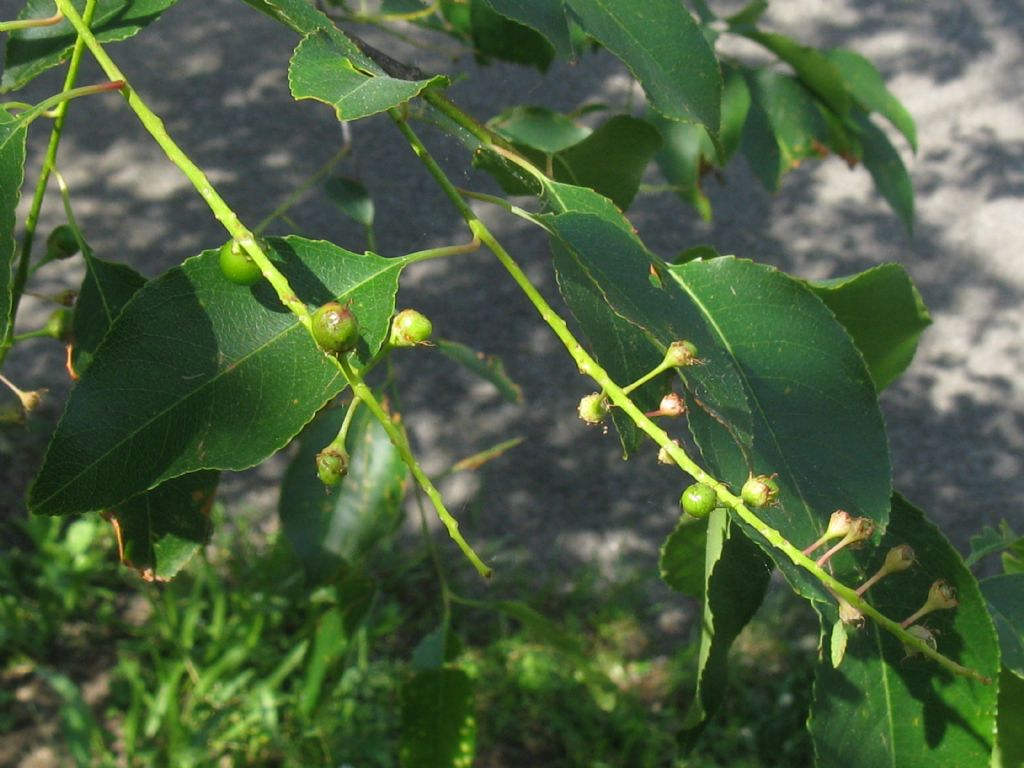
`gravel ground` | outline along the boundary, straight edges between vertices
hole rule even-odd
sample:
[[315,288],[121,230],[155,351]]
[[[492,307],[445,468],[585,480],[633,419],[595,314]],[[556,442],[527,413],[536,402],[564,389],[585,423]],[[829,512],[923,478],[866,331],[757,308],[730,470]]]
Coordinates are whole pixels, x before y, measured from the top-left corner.
[[[960,545],[981,526],[1005,518],[1024,528],[1024,493],[1019,482],[1024,444],[1024,337],[1024,105],[1017,76],[1024,70],[1024,7],[1019,0],[939,0],[926,4],[856,0],[802,1],[776,4],[766,17],[771,27],[818,46],[848,46],[870,57],[919,123],[919,155],[903,152],[917,192],[916,234],[910,239],[861,171],[851,172],[837,160],[791,173],[774,199],[761,189],[740,159],[708,187],[717,218],[706,225],[674,198],[652,196],[640,198],[630,215],[650,246],[665,254],[701,242],[805,276],[829,278],[895,259],[907,265],[935,319],[909,372],[884,395],[897,486],[930,513]],[[408,354],[399,363],[408,418],[423,462],[432,471],[510,436],[524,435],[528,444],[476,476],[456,478],[444,488],[472,541],[483,546],[497,567],[572,573],[581,562],[597,563],[607,574],[636,563],[645,566],[675,519],[679,479],[642,454],[637,467],[623,464],[614,436],[585,429],[574,415],[575,402],[589,387],[494,261],[482,255],[409,269],[399,302],[426,311],[442,334],[499,355],[524,388],[525,406],[503,405],[492,391],[429,353]],[[294,103],[288,94],[284,71],[295,36],[235,0],[182,0],[151,30],[110,50],[129,77],[246,223],[254,224],[336,151],[341,133],[331,110],[314,102]],[[83,229],[99,256],[127,262],[151,276],[226,238],[202,202],[115,96],[76,102],[59,156]],[[392,129],[381,119],[352,124],[354,155],[342,169],[362,177],[377,201],[379,251],[388,255],[465,240],[463,228]],[[482,119],[518,102],[569,110],[588,100],[622,104],[630,95],[623,68],[612,57],[598,56],[579,67],[557,63],[546,76],[504,65],[478,68],[453,88],[453,99]],[[51,386],[50,402],[27,436],[8,433],[1,440],[39,446],[58,415],[67,386],[56,382],[62,359],[37,345],[16,349],[6,372],[25,386]],[[480,209],[549,298],[555,294],[545,242],[520,222]],[[234,511],[272,511],[284,456],[251,471],[227,477],[223,486]],[[309,201],[292,211],[302,233],[361,251],[363,235],[322,202]],[[1,503],[17,510],[38,454],[1,452],[0,482],[8,481]],[[39,273],[41,293],[73,286],[81,279],[80,267],[55,264]],[[460,148],[434,136],[431,145],[456,174],[468,160]],[[399,50],[428,70],[451,66],[443,50]],[[25,98],[38,99],[60,87],[53,73],[35,82]],[[36,327],[48,309],[27,301],[21,327]],[[55,194],[45,208],[43,232],[60,220]],[[46,136],[39,130],[32,135],[32,158],[38,162]],[[0,17],[10,17],[22,3],[0,0]],[[394,43],[367,29],[366,38],[390,49]],[[80,82],[102,79],[90,65]]]

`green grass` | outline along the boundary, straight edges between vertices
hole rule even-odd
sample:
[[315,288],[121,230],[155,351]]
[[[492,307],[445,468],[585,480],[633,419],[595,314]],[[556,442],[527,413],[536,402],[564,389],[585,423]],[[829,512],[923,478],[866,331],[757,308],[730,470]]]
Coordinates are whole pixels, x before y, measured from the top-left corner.
[[[271,539],[257,546],[248,531],[231,531],[221,522],[216,542],[170,585],[147,584],[117,564],[107,523],[94,516],[69,523],[46,519],[3,525],[8,548],[0,562],[0,635],[3,667],[0,704],[0,762],[21,744],[49,744],[60,756],[55,764],[89,766],[395,766],[402,729],[400,700],[416,648],[442,621],[439,587],[427,559],[412,545],[380,552],[369,569],[340,574],[328,583],[308,584],[286,543]],[[785,595],[775,595],[736,646],[732,695],[693,755],[679,756],[673,734],[685,714],[694,685],[697,651],[692,629],[682,635],[657,629],[662,611],[697,608],[639,576],[612,586],[587,573],[568,591],[519,579],[517,594],[548,618],[523,622],[512,614],[454,603],[450,627],[460,641],[452,662],[473,678],[478,766],[805,766],[813,762],[804,729],[817,636],[809,619]]]

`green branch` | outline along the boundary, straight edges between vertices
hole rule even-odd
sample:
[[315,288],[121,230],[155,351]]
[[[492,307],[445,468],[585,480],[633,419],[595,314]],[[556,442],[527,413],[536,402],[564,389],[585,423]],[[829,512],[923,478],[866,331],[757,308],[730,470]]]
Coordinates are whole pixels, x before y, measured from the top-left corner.
[[[564,319],[553,309],[532,283],[518,264],[471,209],[417,136],[395,111],[392,116],[416,155],[462,215],[474,235],[489,248],[565,347],[576,363],[581,374],[589,376],[616,406],[673,458],[677,465],[696,480],[714,488],[720,501],[760,534],[768,543],[785,554],[795,565],[808,572],[836,594],[898,638],[906,645],[929,657],[953,673],[989,684],[991,680],[977,672],[954,662],[902,628],[899,623],[884,616],[849,587],[838,581],[788,541],[783,534],[766,523],[745,505],[740,497],[733,494],[725,484],[705,471],[662,429],[634,404],[625,390],[618,385],[573,335]],[[519,161],[509,151],[499,151],[500,155],[515,162]]]
[[[125,81],[123,92],[129,106],[172,162],[180,169],[199,192],[216,217],[229,233],[252,258],[286,307],[295,314],[308,331],[311,327],[309,310],[293,291],[286,278],[274,265],[261,248],[257,240],[218,193],[204,173],[171,138],[162,121],[144,102],[90,31],[69,0],[57,0],[59,6],[108,77],[116,81]],[[490,577],[491,569],[484,564],[461,535],[458,523],[445,506],[439,492],[420,467],[403,435],[368,387],[343,358],[332,358],[351,386],[355,395],[363,401],[384,428],[422,489],[434,505],[440,518],[457,544],[483,576]]]
[[[69,103],[66,99],[57,106],[56,118],[52,127],[47,149],[26,221],[19,258],[12,286],[12,297],[11,312],[6,337],[0,340],[0,364],[2,364],[12,344],[14,324],[22,294],[28,279],[32,246],[49,178],[50,170],[55,163]],[[62,89],[64,93],[73,92],[84,48],[83,38],[79,36],[74,45]],[[87,0],[81,21],[86,27],[90,24],[95,11],[97,0]],[[58,7],[57,17],[63,16]]]

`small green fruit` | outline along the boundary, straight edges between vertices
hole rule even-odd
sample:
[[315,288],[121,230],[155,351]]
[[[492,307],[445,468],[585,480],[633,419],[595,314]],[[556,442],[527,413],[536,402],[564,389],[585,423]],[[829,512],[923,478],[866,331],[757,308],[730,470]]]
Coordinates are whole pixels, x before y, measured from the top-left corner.
[[73,314],[71,310],[64,308],[60,308],[52,312],[43,328],[47,335],[62,342],[66,342],[70,340],[72,325]]
[[330,302],[316,309],[311,318],[313,336],[319,346],[324,350],[333,354],[340,354],[353,350],[357,344],[359,339],[359,324],[357,319],[350,309],[348,305],[344,306],[336,302]]
[[694,483],[685,489],[680,498],[680,504],[686,513],[696,518],[706,517],[718,504],[717,495],[713,488],[703,483]]
[[588,424],[595,425],[603,422],[608,415],[609,411],[609,405],[603,394],[599,393],[592,393],[581,398],[578,407],[578,414],[580,419]]
[[234,239],[223,245],[219,252],[219,265],[224,276],[230,281],[238,285],[247,286],[255,284],[261,277],[262,273],[259,267],[248,255]]
[[758,508],[774,503],[779,494],[779,487],[773,476],[763,475],[757,475],[748,478],[741,491],[741,497],[748,506]]
[[347,474],[349,463],[349,456],[343,449],[339,451],[333,446],[329,446],[316,455],[316,467],[318,477],[325,486],[332,487],[338,485]]
[[684,340],[672,342],[665,354],[665,361],[671,365],[677,367],[691,366],[699,362],[697,355],[697,347],[691,342]]
[[79,249],[79,244],[71,227],[65,224],[55,228],[48,237],[46,243],[48,259],[66,259],[78,253]]
[[410,347],[427,343],[433,330],[431,321],[418,311],[411,309],[404,309],[394,316],[392,321],[390,337],[390,345],[394,347]]

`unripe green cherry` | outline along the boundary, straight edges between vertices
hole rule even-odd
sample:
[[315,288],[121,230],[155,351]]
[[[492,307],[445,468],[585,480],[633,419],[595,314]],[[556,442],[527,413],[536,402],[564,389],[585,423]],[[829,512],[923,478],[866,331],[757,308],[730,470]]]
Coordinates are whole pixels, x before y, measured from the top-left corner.
[[429,340],[433,329],[431,321],[421,313],[413,309],[404,309],[395,315],[392,321],[390,337],[390,345],[394,347],[409,347],[424,344]]
[[51,232],[46,241],[47,255],[48,259],[66,259],[78,253],[79,249],[79,245],[72,228],[68,225],[64,224],[57,227]]
[[231,240],[223,245],[219,252],[219,263],[221,271],[228,280],[238,285],[247,286],[255,284],[262,276],[260,268],[241,247],[237,241]]
[[603,394],[597,392],[584,396],[580,401],[578,407],[578,414],[580,419],[588,424],[595,425],[603,422],[608,415],[609,411],[609,405]]
[[713,488],[703,483],[694,483],[686,488],[680,498],[680,504],[686,513],[696,518],[707,517],[716,506],[718,502],[717,495]]
[[757,475],[748,478],[741,491],[741,497],[748,506],[758,508],[774,503],[779,494],[779,487],[773,476],[763,475]]
[[357,318],[351,311],[348,305],[343,306],[337,302],[330,302],[316,309],[311,316],[311,323],[312,333],[318,345],[324,350],[333,354],[340,354],[353,350],[357,344],[359,339],[359,324]]
[[348,472],[349,460],[348,452],[329,446],[316,455],[316,467],[318,477],[325,486],[332,487],[338,485]]
[[691,342],[684,340],[680,340],[671,343],[666,352],[665,357],[665,362],[675,367],[683,367],[697,364],[699,361],[697,357],[697,347]]
[[63,342],[67,342],[70,338],[71,334],[73,312],[63,307],[52,312],[43,328],[46,335]]

